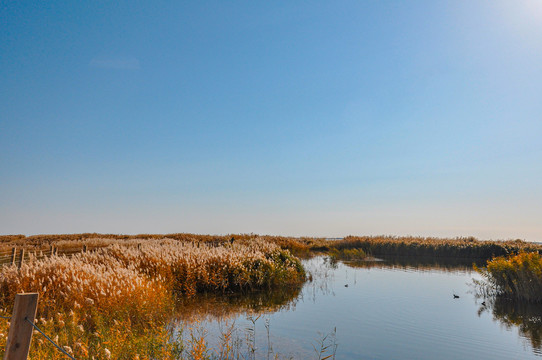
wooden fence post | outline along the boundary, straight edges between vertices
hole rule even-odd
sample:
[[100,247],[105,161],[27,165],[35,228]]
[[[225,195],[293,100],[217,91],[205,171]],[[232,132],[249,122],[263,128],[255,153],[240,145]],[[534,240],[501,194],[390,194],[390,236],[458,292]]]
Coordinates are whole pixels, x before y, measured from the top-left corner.
[[16,261],[16,247],[13,247],[12,249],[11,260],[11,264],[14,265],[15,265]]
[[27,321],[29,321],[33,323],[36,315],[38,299],[38,293],[26,293],[16,295],[5,351],[4,360],[26,360],[28,356],[33,330],[33,325]]
[[20,257],[20,263],[18,265],[18,269],[20,269],[23,263],[25,252],[24,247],[22,250],[21,248]]

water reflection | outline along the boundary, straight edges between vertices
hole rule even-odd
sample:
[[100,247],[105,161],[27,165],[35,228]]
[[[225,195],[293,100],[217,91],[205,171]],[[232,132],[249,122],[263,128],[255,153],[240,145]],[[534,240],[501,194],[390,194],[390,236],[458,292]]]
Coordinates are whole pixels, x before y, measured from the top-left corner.
[[314,302],[315,302],[318,296],[327,295],[334,295],[334,289],[333,285],[335,281],[335,270],[337,270],[337,263],[328,257],[323,256],[321,257],[317,257],[305,260],[303,264],[306,271],[308,280],[304,285],[301,297],[304,299],[309,299]]
[[461,273],[474,271],[472,265],[483,266],[483,263],[475,262],[469,259],[449,259],[427,258],[397,257],[388,257],[386,258],[375,258],[359,261],[344,261],[343,263],[349,267],[370,269],[372,268],[410,271],[427,272],[443,271],[444,272],[459,272]]
[[529,341],[535,353],[542,356],[542,304],[536,304],[517,301],[500,297],[484,299],[478,311],[479,316],[485,312],[490,313],[493,317],[494,321],[496,321],[508,328],[517,328],[521,336]]
[[309,298],[315,301],[317,296],[333,294],[334,271],[338,265],[327,257],[317,257],[303,260],[308,280],[300,287],[281,287],[253,292],[217,294],[211,293],[198,294],[190,298],[182,298],[177,301],[176,308],[176,316],[186,322],[199,321],[222,321],[244,316],[268,314],[281,311],[294,311],[298,301]]
[[[440,359],[447,360],[463,358],[490,359],[534,359],[542,355],[542,308],[534,305],[520,304],[500,299],[495,300],[476,298],[467,284],[482,278],[473,269],[471,261],[455,260],[392,258],[360,262],[333,262],[327,256],[303,260],[309,278],[302,288],[285,288],[248,294],[202,295],[179,302],[179,318],[186,322],[196,319],[207,332],[209,344],[220,345],[225,333],[245,342],[237,347],[249,354],[248,345],[253,346],[261,356],[281,353],[301,359],[313,358],[314,347],[320,337],[319,332],[326,334],[336,327],[338,343],[337,359]],[[518,332],[526,343],[517,342]],[[454,300],[452,293],[460,294],[460,298]]]
[[[191,321],[197,319],[198,321],[225,320],[243,315],[260,314],[268,314],[273,312],[294,310],[298,301],[309,299],[315,302],[318,296],[327,295],[334,295],[335,274],[339,263],[328,257],[318,257],[310,259],[303,260],[307,275],[307,282],[301,287],[293,287],[276,288],[272,290],[242,293],[216,294],[209,293],[199,294],[191,298],[180,299],[177,303],[177,316],[184,321]],[[373,259],[365,261],[357,261],[339,262],[351,268],[370,269],[383,269],[424,272],[442,271],[447,272],[473,272],[472,262],[465,260],[449,260],[445,261],[432,259],[392,258],[385,259]]]
[[269,291],[260,291],[247,293],[225,294],[213,294],[207,293],[198,295],[188,299],[180,299],[177,303],[177,316],[184,321],[190,322],[197,319],[198,321],[221,320],[227,320],[231,318],[235,318],[241,315],[264,314],[280,311],[289,311],[295,309],[296,303],[301,291],[301,287],[285,287],[283,288],[275,288]]

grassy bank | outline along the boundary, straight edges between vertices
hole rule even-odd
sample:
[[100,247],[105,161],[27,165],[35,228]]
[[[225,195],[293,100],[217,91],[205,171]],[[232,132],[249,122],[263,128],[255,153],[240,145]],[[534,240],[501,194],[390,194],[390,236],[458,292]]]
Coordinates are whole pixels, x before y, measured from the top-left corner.
[[[18,269],[14,266],[3,266],[0,276],[0,306],[3,310],[1,315],[9,315],[15,294],[21,292],[38,292],[40,296],[38,312],[38,324],[78,359],[137,359],[198,358],[202,344],[197,342],[186,344],[176,341],[169,326],[173,314],[175,298],[189,297],[202,292],[216,292],[249,291],[259,289],[270,289],[280,286],[297,286],[305,280],[304,271],[299,260],[276,244],[262,239],[245,240],[241,239],[218,246],[205,242],[188,242],[169,239],[125,239],[124,242],[116,240],[91,252],[77,254],[71,257],[55,256],[27,261]],[[60,359],[64,356],[42,339],[36,336],[30,355],[31,359]],[[0,348],[4,349],[8,325],[1,322],[0,339]]]

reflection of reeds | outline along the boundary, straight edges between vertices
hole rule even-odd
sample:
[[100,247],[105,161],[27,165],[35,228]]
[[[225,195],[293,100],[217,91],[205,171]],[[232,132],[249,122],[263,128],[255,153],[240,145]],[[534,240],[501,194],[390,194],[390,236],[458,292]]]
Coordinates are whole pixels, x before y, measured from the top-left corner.
[[538,251],[542,250],[542,246],[518,240],[514,241],[480,241],[471,237],[467,238],[447,239],[412,237],[388,237],[384,236],[368,237],[358,237],[350,236],[341,240],[328,242],[328,246],[340,251],[344,251],[348,249],[361,249],[364,253],[375,256],[410,256],[423,257],[446,258],[485,259],[490,259],[495,256],[499,256],[511,254],[516,254],[522,251]]
[[340,248],[332,247],[329,253],[330,257],[335,260],[361,260],[366,259],[367,255],[363,249],[359,248]]
[[491,313],[494,319],[509,328],[516,327],[522,335],[530,341],[532,347],[538,351],[542,350],[542,306],[539,304],[530,303],[522,301],[518,301],[505,298],[498,296],[499,297],[486,298],[479,310],[479,314],[487,311]]
[[222,321],[228,320],[240,316],[238,315],[265,314],[295,308],[296,303],[301,291],[301,287],[279,287],[274,287],[273,291],[256,291],[241,294],[237,293],[225,294],[206,293],[198,294],[189,298],[181,298],[177,300],[176,307],[176,316],[185,322],[217,320]]
[[345,265],[356,268],[369,268],[403,270],[425,272],[439,271],[444,272],[458,272],[473,271],[473,262],[467,259],[445,258],[436,259],[432,258],[402,257],[387,257],[383,259],[371,259],[363,261],[351,261],[345,262]]

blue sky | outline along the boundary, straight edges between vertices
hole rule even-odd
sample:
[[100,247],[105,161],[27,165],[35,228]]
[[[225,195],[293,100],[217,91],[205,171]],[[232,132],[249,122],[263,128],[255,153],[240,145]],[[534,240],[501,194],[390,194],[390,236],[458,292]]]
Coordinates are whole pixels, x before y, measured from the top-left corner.
[[518,238],[542,242],[542,40],[542,1],[486,1],[172,2],[150,1],[41,2],[7,1],[0,6],[0,234],[23,234],[93,232],[114,233],[248,233],[327,236],[372,234],[464,236],[499,239]]

